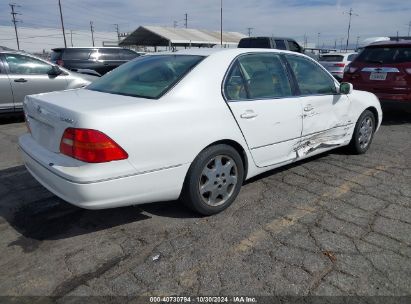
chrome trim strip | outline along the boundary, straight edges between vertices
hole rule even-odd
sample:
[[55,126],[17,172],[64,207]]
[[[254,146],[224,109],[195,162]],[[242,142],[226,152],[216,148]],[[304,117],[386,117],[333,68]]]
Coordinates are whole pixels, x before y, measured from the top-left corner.
[[390,67],[365,67],[360,71],[365,72],[369,72],[386,73],[397,73],[401,72],[396,68]]

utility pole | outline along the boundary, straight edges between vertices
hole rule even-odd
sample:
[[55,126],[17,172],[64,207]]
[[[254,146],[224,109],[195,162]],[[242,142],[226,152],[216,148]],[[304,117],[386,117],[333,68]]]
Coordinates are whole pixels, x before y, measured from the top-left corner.
[[248,37],[251,37],[252,31],[254,28],[250,27],[247,28],[248,32]]
[[13,4],[9,4],[9,5],[11,8],[12,21],[14,25],[16,38],[18,50],[20,50],[18,35],[17,28],[17,22],[20,22],[14,17],[17,15],[22,15],[19,13],[15,12],[14,8],[16,7],[20,7],[19,5]]
[[114,24],[116,31],[118,39],[118,42],[120,42],[120,36],[119,25],[118,24]]
[[72,30],[70,30],[70,35],[71,47],[73,47],[73,42],[72,35],[72,33],[73,35]]
[[356,47],[356,51],[358,49],[360,36],[357,36]]
[[93,23],[94,22],[90,21],[90,27],[92,39],[92,44],[93,48],[95,46],[94,39],[94,28]]
[[178,26],[178,22],[176,21],[174,21],[173,24],[174,29]]
[[343,47],[343,42],[344,38],[343,36],[340,40],[340,51],[342,51]]
[[321,33],[319,32],[318,31],[317,38],[317,48],[320,48],[320,37]]
[[188,15],[189,14],[185,13],[185,21],[184,25],[187,30],[188,24]]
[[349,42],[350,34],[351,23],[352,15],[356,16],[360,16],[358,14],[354,14],[352,9],[351,7],[348,13],[345,13],[349,15],[349,17],[348,32],[346,46],[346,51],[348,50],[348,46]]
[[60,0],[58,1],[60,14],[61,19],[62,31],[63,32],[64,44],[65,48],[67,48],[67,46],[65,32],[63,18],[61,6],[61,2]]
[[304,48],[308,47],[307,46],[308,41],[308,37],[305,32],[304,37]]
[[221,0],[220,5],[220,45],[222,48],[223,36],[223,0]]
[[335,39],[334,48],[335,49],[337,49],[337,39]]
[[411,20],[408,25],[408,37],[410,37],[411,25]]

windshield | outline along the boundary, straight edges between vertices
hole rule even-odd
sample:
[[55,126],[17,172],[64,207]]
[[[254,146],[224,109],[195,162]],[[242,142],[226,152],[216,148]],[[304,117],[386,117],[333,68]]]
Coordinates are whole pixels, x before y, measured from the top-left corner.
[[396,63],[411,62],[411,47],[366,47],[356,59],[357,62],[382,63],[380,64],[391,63]]
[[97,91],[115,94],[153,99],[158,99],[170,88],[176,83],[204,58],[203,56],[185,55],[157,55],[155,56],[142,56],[137,59],[122,65],[118,68],[100,78],[88,86],[87,89]]

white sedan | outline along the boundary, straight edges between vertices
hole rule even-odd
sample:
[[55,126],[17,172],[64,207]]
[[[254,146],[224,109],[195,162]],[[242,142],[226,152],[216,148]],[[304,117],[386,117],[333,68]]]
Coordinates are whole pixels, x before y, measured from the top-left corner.
[[355,154],[365,153],[370,146],[374,132],[380,127],[382,116],[379,101],[374,94],[353,90],[350,83],[340,84],[320,65],[305,55],[279,50],[255,49],[233,49],[220,51],[202,50],[144,56],[123,65],[93,83],[86,88],[28,96],[23,103],[29,132],[19,138],[19,146],[27,169],[41,184],[61,198],[77,206],[90,209],[99,209],[161,201],[180,199],[195,211],[205,215],[217,213],[228,207],[236,198],[244,181],[263,172],[339,147],[348,145]]

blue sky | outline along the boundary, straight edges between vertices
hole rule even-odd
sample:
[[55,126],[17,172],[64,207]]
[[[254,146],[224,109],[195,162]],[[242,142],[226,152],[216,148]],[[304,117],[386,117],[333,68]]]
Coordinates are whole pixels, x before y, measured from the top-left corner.
[[[400,35],[408,35],[408,24],[411,20],[411,1],[403,0],[304,0],[250,0],[246,1],[232,0],[223,0],[224,14],[224,30],[241,32],[246,33],[248,27],[253,28],[252,35],[266,35],[289,36],[303,41],[303,36],[307,34],[309,42],[317,42],[320,32],[320,44],[333,45],[336,40],[346,39],[348,20],[348,15],[344,13],[352,7],[359,16],[353,16],[351,35],[354,44],[358,35],[362,39],[373,36],[394,36],[398,30]],[[125,0],[121,1],[109,0],[61,0],[66,29],[88,31],[90,21],[94,22],[95,30],[103,32],[114,32],[114,23],[119,24],[120,31],[130,31],[141,25],[153,25],[172,26],[175,20],[178,27],[184,26],[184,14],[187,13],[189,27],[215,30],[219,29],[219,16],[220,0]],[[40,28],[45,27],[60,28],[60,23],[57,0],[0,0],[0,25],[11,25],[10,9],[8,3],[13,2],[22,6],[17,9],[22,15],[17,17],[23,21],[18,26]],[[5,44],[6,39],[10,39],[9,33],[0,32],[0,45]],[[35,38],[22,38],[28,43]]]

